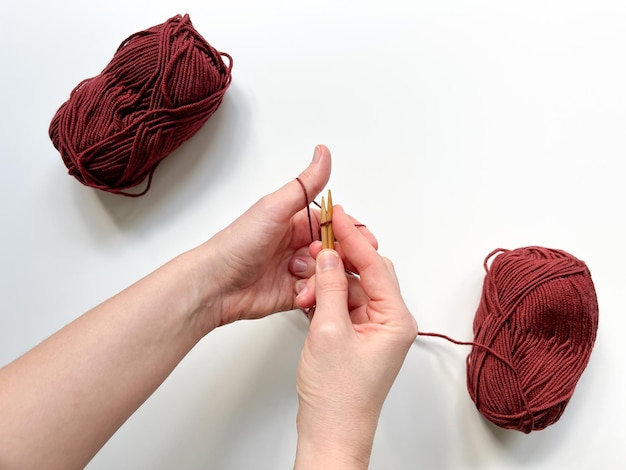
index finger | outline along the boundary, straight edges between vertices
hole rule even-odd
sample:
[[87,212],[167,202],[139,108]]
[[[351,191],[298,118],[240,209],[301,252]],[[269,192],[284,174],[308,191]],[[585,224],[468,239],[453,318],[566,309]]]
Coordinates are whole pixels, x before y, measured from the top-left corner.
[[340,205],[334,206],[332,223],[335,236],[340,245],[344,255],[356,269],[361,278],[361,282],[366,293],[372,300],[379,300],[388,297],[391,287],[395,291],[399,290],[397,280],[384,258],[378,253],[365,236],[352,222]]

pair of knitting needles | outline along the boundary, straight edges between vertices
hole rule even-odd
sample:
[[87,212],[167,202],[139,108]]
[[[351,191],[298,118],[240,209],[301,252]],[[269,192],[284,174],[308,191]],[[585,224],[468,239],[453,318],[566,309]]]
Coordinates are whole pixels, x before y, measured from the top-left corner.
[[321,202],[320,227],[321,231],[322,249],[334,249],[334,235],[332,225],[333,206],[332,199],[332,195],[329,188],[327,195],[327,202],[322,195]]

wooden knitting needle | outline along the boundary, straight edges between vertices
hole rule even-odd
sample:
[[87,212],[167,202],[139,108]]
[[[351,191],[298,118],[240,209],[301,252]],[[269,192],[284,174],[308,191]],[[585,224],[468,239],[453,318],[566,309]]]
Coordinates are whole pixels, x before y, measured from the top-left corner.
[[330,249],[334,249],[334,234],[332,224],[333,210],[333,206],[331,190],[329,188],[328,192],[327,205],[327,225],[328,247]]
[[320,225],[322,246],[322,250],[327,248],[327,217],[326,204],[324,196],[322,196],[321,201]]
[[334,249],[334,234],[332,228],[332,214],[333,210],[332,205],[332,195],[330,189],[328,192],[328,206],[323,196],[322,197],[320,220],[322,244],[323,249]]

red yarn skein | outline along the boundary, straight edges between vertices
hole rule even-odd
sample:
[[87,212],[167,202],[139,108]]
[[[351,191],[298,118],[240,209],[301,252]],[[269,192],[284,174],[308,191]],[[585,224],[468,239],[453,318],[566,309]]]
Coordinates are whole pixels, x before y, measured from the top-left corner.
[[[482,298],[474,319],[474,345],[467,359],[467,389],[479,412],[497,426],[529,433],[534,430],[540,430],[558,421],[571,397],[575,387],[588,362],[595,341],[598,324],[598,303],[590,273],[585,263],[563,251],[538,247],[526,247],[511,251],[500,249],[494,251],[485,260],[486,275],[483,287]],[[495,255],[489,266],[489,260]]]
[[[154,170],[162,160],[199,130],[218,108],[231,81],[232,58],[226,53],[217,51],[195,30],[188,15],[177,15],[164,23],[134,34],[121,43],[111,61],[99,75],[81,82],[73,90],[68,100],[59,108],[50,125],[49,134],[55,148],[59,151],[70,174],[87,186],[129,196],[141,196],[149,190]],[[123,191],[142,183],[147,178],[147,185],[141,193],[130,193]]]

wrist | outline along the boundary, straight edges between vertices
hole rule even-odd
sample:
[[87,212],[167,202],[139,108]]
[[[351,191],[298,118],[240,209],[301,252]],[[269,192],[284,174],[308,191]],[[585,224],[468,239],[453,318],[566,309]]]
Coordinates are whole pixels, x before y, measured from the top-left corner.
[[211,331],[222,324],[221,318],[222,302],[222,290],[217,278],[213,275],[216,261],[210,246],[205,244],[195,248],[180,255],[171,262],[180,263],[183,267],[184,274],[183,279],[187,286],[187,299],[189,303],[187,309],[189,320],[196,330],[200,339]]
[[331,468],[339,470],[368,469],[378,419],[378,415],[361,414],[357,420],[338,415],[326,416],[322,413],[317,413],[304,411],[301,406],[298,412],[297,419],[297,434],[298,432],[295,470],[303,470],[325,468]]

